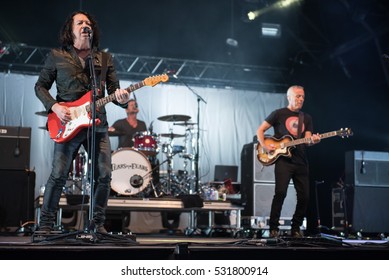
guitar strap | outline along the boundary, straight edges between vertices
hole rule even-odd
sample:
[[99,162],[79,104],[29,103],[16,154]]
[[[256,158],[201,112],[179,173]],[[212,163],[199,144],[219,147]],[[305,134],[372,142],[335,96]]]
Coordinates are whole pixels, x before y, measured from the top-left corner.
[[297,138],[301,138],[302,130],[303,123],[304,121],[304,114],[301,110],[299,113],[298,128],[297,134]]

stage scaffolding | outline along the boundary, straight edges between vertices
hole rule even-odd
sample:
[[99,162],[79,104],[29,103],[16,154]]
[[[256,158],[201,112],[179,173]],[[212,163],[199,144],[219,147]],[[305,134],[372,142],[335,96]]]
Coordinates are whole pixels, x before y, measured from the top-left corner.
[[[179,79],[170,78],[170,82],[180,84],[184,82],[190,85],[207,87],[224,88],[236,88],[248,90],[254,90],[270,92],[285,92],[288,82],[286,77],[288,73],[287,69],[283,68],[267,66],[249,65],[192,60],[186,59],[142,56],[127,54],[112,53],[117,72],[120,79],[133,80],[137,81],[148,77],[154,75],[165,73],[176,75]],[[31,46],[21,43],[11,43],[9,44],[0,44],[0,67],[1,71],[6,72],[29,74],[38,74],[50,49],[46,47]]]

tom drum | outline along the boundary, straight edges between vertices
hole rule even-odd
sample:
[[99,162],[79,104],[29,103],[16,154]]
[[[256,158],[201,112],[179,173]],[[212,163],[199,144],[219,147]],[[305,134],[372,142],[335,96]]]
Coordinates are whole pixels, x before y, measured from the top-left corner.
[[146,131],[142,131],[144,132],[137,132],[134,137],[133,142],[134,140],[134,148],[135,148],[143,153],[148,156],[154,156],[158,153],[158,149],[157,136]]

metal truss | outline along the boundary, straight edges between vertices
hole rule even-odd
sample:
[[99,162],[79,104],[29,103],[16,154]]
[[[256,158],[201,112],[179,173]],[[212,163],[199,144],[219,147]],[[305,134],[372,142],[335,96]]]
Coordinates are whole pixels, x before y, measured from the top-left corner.
[[[287,86],[286,75],[287,77],[287,69],[272,67],[212,62],[183,59],[154,57],[112,53],[117,73],[120,79],[135,80],[139,80],[154,75],[165,73],[171,74],[174,78],[170,79],[170,82],[179,84],[184,83],[197,86],[223,88],[237,88],[241,89],[274,92],[284,92]],[[8,72],[13,72],[31,74],[38,74],[43,65],[50,48],[32,46],[28,46],[24,44],[4,44],[0,46],[0,70]]]

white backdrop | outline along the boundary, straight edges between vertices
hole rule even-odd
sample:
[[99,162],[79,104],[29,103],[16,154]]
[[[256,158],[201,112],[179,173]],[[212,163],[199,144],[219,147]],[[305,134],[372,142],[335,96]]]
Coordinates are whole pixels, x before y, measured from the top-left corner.
[[[199,171],[201,183],[205,183],[213,180],[215,165],[239,165],[239,173],[238,182],[240,178],[240,154],[244,144],[251,142],[258,126],[271,111],[277,108],[286,106],[286,99],[285,94],[269,93],[231,89],[225,89],[201,87],[190,87],[208,103],[200,102],[200,125],[194,126],[193,140],[200,126],[200,149]],[[0,73],[0,125],[32,127],[30,168],[36,171],[36,195],[40,186],[45,183],[51,169],[53,142],[49,137],[48,132],[38,128],[45,125],[47,119],[34,113],[44,110],[43,106],[35,95],[34,86],[38,76],[7,73]],[[150,87],[144,87],[135,92],[140,109],[138,117],[146,122],[147,127],[153,121],[154,132],[158,134],[172,132],[178,134],[185,134],[185,127],[176,125],[172,122],[160,121],[158,117],[172,114],[187,115],[191,117],[190,122],[197,122],[197,97],[184,85],[178,85],[166,83]],[[115,120],[126,117],[124,110],[111,103],[106,105],[108,113],[108,120],[111,125]],[[183,169],[183,161],[177,154],[173,159],[173,170]],[[117,147],[117,141],[116,137],[111,137],[113,152]],[[183,145],[184,138],[178,138],[174,140],[174,145]],[[130,85],[132,81],[121,81],[121,87],[124,88]],[[161,150],[158,155],[162,163],[165,155]],[[166,143],[168,138],[160,138],[161,144]],[[55,84],[50,92],[55,95]],[[160,170],[166,170],[166,165],[162,165]],[[191,143],[196,146],[195,142]]]

